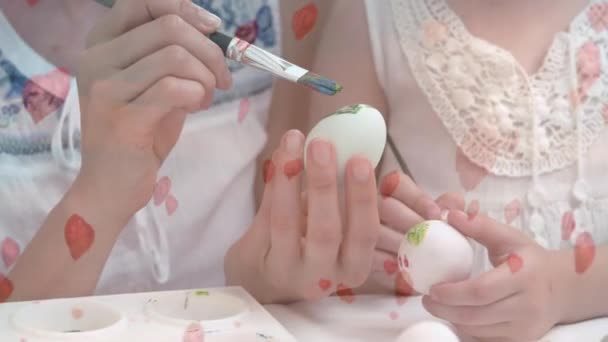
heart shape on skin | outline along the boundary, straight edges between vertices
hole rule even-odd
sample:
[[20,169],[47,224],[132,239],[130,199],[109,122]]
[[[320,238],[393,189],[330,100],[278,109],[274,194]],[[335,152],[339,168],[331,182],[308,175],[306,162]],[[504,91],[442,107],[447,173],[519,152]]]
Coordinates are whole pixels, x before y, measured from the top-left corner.
[[593,238],[590,233],[584,232],[578,236],[576,241],[575,248],[575,270],[577,274],[582,274],[586,272],[592,264],[594,260],[595,256],[596,248]]
[[242,123],[244,121],[248,114],[250,110],[250,100],[249,98],[245,98],[240,101],[239,107],[238,118],[238,123]]
[[324,291],[326,291],[331,288],[332,283],[330,280],[326,279],[320,279],[318,283],[319,288]]
[[34,6],[38,4],[39,2],[39,0],[26,0],[26,1],[28,5],[33,7]]
[[170,191],[171,185],[172,184],[170,178],[166,176],[164,176],[158,180],[155,186],[153,196],[155,206],[159,206],[165,200],[168,195]]
[[91,225],[86,222],[83,218],[78,215],[74,214],[68,220],[65,227],[65,239],[72,257],[76,261],[88,251],[94,242],[95,233]]
[[510,270],[512,274],[514,274],[518,272],[522,269],[523,265],[523,259],[518,255],[514,253],[513,253],[508,256],[507,263]]
[[398,265],[397,261],[390,259],[388,259],[384,261],[384,268],[385,272],[389,275],[392,275],[398,271]]
[[318,8],[314,2],[311,2],[295,12],[293,16],[292,23],[292,27],[296,40],[301,40],[305,38],[313,29],[317,21],[318,15]]
[[18,244],[13,238],[7,237],[2,243],[1,249],[2,253],[2,258],[6,267],[9,268],[12,266],[20,254],[20,248]]
[[390,312],[389,317],[393,321],[398,319],[399,317],[399,313],[398,313],[394,311],[392,312]]
[[170,217],[171,216],[174,214],[178,207],[178,200],[172,195],[168,195],[165,202],[167,213]]
[[355,299],[355,295],[354,291],[350,288],[342,284],[339,284],[337,288],[336,295],[343,301],[349,304],[353,303]]
[[13,285],[11,281],[4,275],[0,272],[0,303],[4,303],[9,298],[13,291]]

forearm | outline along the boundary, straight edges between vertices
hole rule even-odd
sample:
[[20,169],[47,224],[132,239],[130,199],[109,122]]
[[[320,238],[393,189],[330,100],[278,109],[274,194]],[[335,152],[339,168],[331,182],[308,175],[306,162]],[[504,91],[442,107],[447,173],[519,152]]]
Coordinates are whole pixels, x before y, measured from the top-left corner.
[[[562,260],[561,264],[563,284],[567,293],[563,310],[564,316],[561,323],[572,323],[604,316],[608,316],[608,293],[605,289],[608,282],[608,245],[603,245],[595,247],[595,255],[592,260],[591,266],[583,273],[580,274],[575,271],[575,256],[577,252],[574,250],[563,251],[562,256]],[[579,250],[579,261],[583,254],[589,260],[589,253],[581,253]]]
[[[267,126],[267,142],[257,161],[258,175],[255,182],[255,189],[257,204],[261,201],[264,185],[261,173],[264,161],[271,158],[271,154],[279,144],[281,136],[290,129],[297,129],[305,133],[308,129],[309,121],[308,117],[311,91],[301,85],[281,80],[277,80],[274,85]],[[283,28],[281,40],[282,57],[291,62],[317,73],[320,71],[314,69],[313,64],[321,36],[324,31],[327,20],[327,15],[333,2],[316,2],[319,16],[313,30],[302,40],[295,40],[293,29],[291,30],[294,13],[304,5],[301,1],[291,0],[283,0],[280,4],[280,10],[281,24]]]
[[12,292],[8,300],[13,301],[82,296],[90,295],[94,290],[109,254],[128,218],[120,218],[110,209],[111,205],[97,198],[84,186],[74,185],[72,188],[51,212],[18,261],[8,278],[12,285]]

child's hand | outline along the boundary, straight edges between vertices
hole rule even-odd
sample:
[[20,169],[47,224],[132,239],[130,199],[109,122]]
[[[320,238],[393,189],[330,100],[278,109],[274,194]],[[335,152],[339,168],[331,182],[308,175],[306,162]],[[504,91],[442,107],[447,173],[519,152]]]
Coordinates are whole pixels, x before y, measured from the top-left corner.
[[451,225],[467,236],[487,247],[490,259],[495,268],[472,279],[456,283],[436,285],[431,290],[430,296],[423,299],[424,305],[430,313],[437,317],[452,322],[462,333],[479,338],[504,341],[526,341],[535,340],[543,336],[560,320],[564,309],[563,298],[567,297],[567,289],[563,289],[560,270],[570,259],[564,260],[564,253],[545,250],[521,232],[510,227],[496,222],[486,216],[478,215],[470,220],[466,213],[454,211],[449,214],[448,220]]
[[230,86],[231,78],[221,50],[204,35],[215,31],[220,23],[219,19],[186,0],[131,0],[118,2],[103,20],[97,24],[88,37],[88,47],[81,60],[78,78],[82,112],[82,169],[74,187],[94,196],[98,201],[98,210],[128,218],[147,203],[152,195],[158,169],[177,141],[187,114],[207,107],[211,104],[215,87],[226,88]]
[[383,198],[379,200],[379,211],[382,224],[380,234],[374,255],[374,271],[368,282],[362,290],[366,292],[377,292],[396,291],[403,294],[404,289],[396,289],[402,282],[394,277],[401,277],[401,272],[398,272],[397,255],[400,245],[407,231],[417,224],[425,220],[440,219],[442,211],[453,210],[464,210],[465,202],[461,195],[454,193],[446,193],[435,200],[423,190],[408,176],[400,172],[395,171],[387,175],[382,181],[380,187],[380,192]]
[[268,162],[264,173],[266,185],[261,205],[253,224],[245,235],[231,248],[226,257],[225,266],[228,283],[243,286],[260,301],[266,303],[318,299],[332,294],[338,289],[358,287],[367,279],[371,268],[373,254],[380,226],[377,205],[376,183],[373,168],[367,159],[356,157],[349,161],[345,177],[346,204],[343,217],[340,210],[337,176],[336,151],[328,141],[316,140],[308,146],[306,178],[306,196],[302,196],[304,135],[297,131],[290,131],[283,137],[280,148],[274,152],[272,161]]

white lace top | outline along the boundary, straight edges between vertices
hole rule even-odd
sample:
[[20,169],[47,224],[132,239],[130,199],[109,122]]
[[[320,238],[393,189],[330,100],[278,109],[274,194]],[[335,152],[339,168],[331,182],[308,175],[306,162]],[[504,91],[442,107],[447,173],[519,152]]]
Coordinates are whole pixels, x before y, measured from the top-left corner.
[[[444,0],[400,0],[380,1],[366,0],[373,51],[378,77],[388,99],[390,110],[389,129],[413,176],[420,185],[435,195],[450,191],[466,193],[467,203],[475,202],[493,218],[524,230],[540,244],[550,248],[559,248],[575,244],[581,233],[591,233],[596,244],[606,242],[608,238],[608,133],[606,127],[608,120],[608,1],[593,0],[572,22],[568,32],[557,33],[541,68],[535,74],[529,75],[510,52],[472,35]],[[388,155],[382,170],[388,172],[398,167],[394,158]]]

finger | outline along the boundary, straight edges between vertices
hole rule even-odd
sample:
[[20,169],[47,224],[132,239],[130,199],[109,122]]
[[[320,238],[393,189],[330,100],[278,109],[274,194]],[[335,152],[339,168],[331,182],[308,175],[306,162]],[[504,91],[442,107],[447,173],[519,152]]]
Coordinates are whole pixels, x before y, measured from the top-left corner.
[[[371,273],[369,278],[365,283],[365,284],[357,288],[358,292],[369,294],[386,294],[394,290],[395,281],[398,271],[398,266],[396,266],[396,257],[384,252],[376,250],[373,253],[373,257]],[[388,272],[386,267],[384,266],[388,266]]]
[[372,266],[373,254],[378,238],[380,227],[380,220],[377,208],[377,201],[375,177],[371,163],[365,157],[354,157],[347,163],[346,186],[346,196],[347,220],[345,237],[341,247],[341,257],[340,264],[342,268],[342,280],[351,287],[358,287],[362,285],[369,275]]
[[208,34],[215,32],[221,24],[221,19],[207,11],[196,5],[190,0],[132,0],[126,1],[122,0],[117,2],[110,11],[90,32],[87,41],[87,46],[91,47],[100,43],[109,41],[137,27],[162,16],[173,14],[179,16],[184,20],[203,33]]
[[175,146],[181,134],[188,113],[184,110],[178,109],[170,113],[161,119],[159,126],[160,130],[159,134],[155,135],[154,142],[154,152],[163,162],[170,152]]
[[384,225],[381,225],[380,232],[377,245],[376,246],[377,250],[380,250],[392,254],[396,255],[398,253],[401,243],[403,239],[403,233],[399,232]]
[[393,198],[389,197],[380,200],[380,216],[382,221],[385,225],[402,234],[406,233],[410,228],[424,220],[422,217],[401,202]]
[[[90,64],[98,68],[102,65],[108,64],[117,69],[123,69],[156,52],[171,46],[178,46],[182,48],[171,50],[178,55],[166,57],[178,59],[174,62],[170,59],[165,62],[169,63],[178,63],[184,49],[201,62],[205,69],[210,70],[217,80],[218,88],[225,89],[230,88],[231,79],[227,64],[220,48],[208,38],[180,17],[176,15],[166,15],[137,27],[115,39],[92,48],[87,55]],[[212,87],[215,88],[215,81]]]
[[380,192],[385,197],[392,197],[400,201],[406,206],[410,208],[419,215],[426,219],[439,219],[441,214],[439,207],[427,193],[421,190],[419,186],[413,182],[411,178],[400,172],[396,171],[386,176],[381,183]]
[[459,282],[434,285],[429,292],[433,300],[444,305],[457,306],[481,306],[491,304],[512,296],[523,289],[520,273],[513,273],[506,262],[496,268],[482,274],[475,278]]
[[188,51],[177,45],[172,45],[144,58],[135,64],[116,74],[106,81],[111,84],[120,85],[116,90],[116,101],[125,102],[129,102],[136,97],[146,89],[163,77],[170,76],[182,79],[187,79],[198,82],[204,90],[204,94],[199,100],[197,106],[188,108],[192,111],[196,111],[208,104],[215,87],[215,78],[203,63],[190,54]]
[[166,115],[177,110],[190,111],[194,108],[200,107],[201,99],[204,95],[205,91],[201,84],[195,81],[180,79],[172,76],[168,76],[161,79],[145,91],[129,105],[124,108],[124,113],[136,113],[132,114],[122,115],[120,119],[127,121],[118,128],[131,129],[130,135],[135,136],[144,136],[147,134],[137,134],[137,129],[146,130],[153,129],[160,121]]
[[441,210],[455,210],[464,211],[466,206],[464,198],[460,194],[453,192],[449,192],[444,194],[437,198],[436,202],[438,206],[439,206]]
[[526,341],[524,340],[514,339],[505,336],[512,336],[516,333],[512,322],[504,322],[488,325],[477,325],[455,324],[454,327],[460,333],[480,339],[490,339],[487,341],[498,342],[511,342]]
[[272,203],[270,215],[271,237],[271,248],[266,261],[278,272],[288,274],[300,261],[301,253],[300,246],[302,219],[300,200],[301,190],[301,174],[303,170],[303,163],[302,159],[304,139],[303,134],[296,130],[288,131],[283,137],[280,146],[273,159],[277,168],[273,181]]
[[276,170],[275,165],[271,158],[263,163],[262,177],[265,184],[260,206],[257,212],[251,227],[245,234],[244,240],[251,241],[246,245],[250,246],[249,250],[252,250],[252,255],[264,255],[264,260],[267,258],[270,247],[270,217],[272,201],[273,185],[272,178],[273,180]]
[[316,139],[310,143],[306,154],[307,162],[307,177],[308,209],[306,244],[304,256],[307,268],[324,277],[331,277],[334,273],[339,250],[343,234],[339,206],[339,200],[337,188],[337,165],[335,149],[333,145],[326,140]]
[[308,216],[308,195],[306,191],[303,191],[301,195],[301,204],[302,212],[303,216]]
[[461,324],[471,326],[477,326],[490,325],[514,321],[520,313],[519,307],[523,304],[519,302],[519,296],[515,295],[498,302],[487,305],[479,306],[452,306],[439,303],[425,295],[422,300],[425,309],[434,316],[441,319],[457,324]]
[[272,158],[271,159],[265,160],[262,166],[262,170],[261,174],[263,178],[262,179],[265,185],[263,195],[258,212],[263,214],[268,217],[268,227],[270,224],[269,220],[270,216],[270,211],[272,203],[273,183],[272,181],[276,174],[276,167]]
[[491,256],[504,256],[517,247],[529,242],[528,238],[521,232],[511,227],[497,222],[484,215],[479,214],[471,218],[463,212],[459,211],[451,211],[448,216],[448,223],[459,231],[464,235],[475,240],[486,247]]

